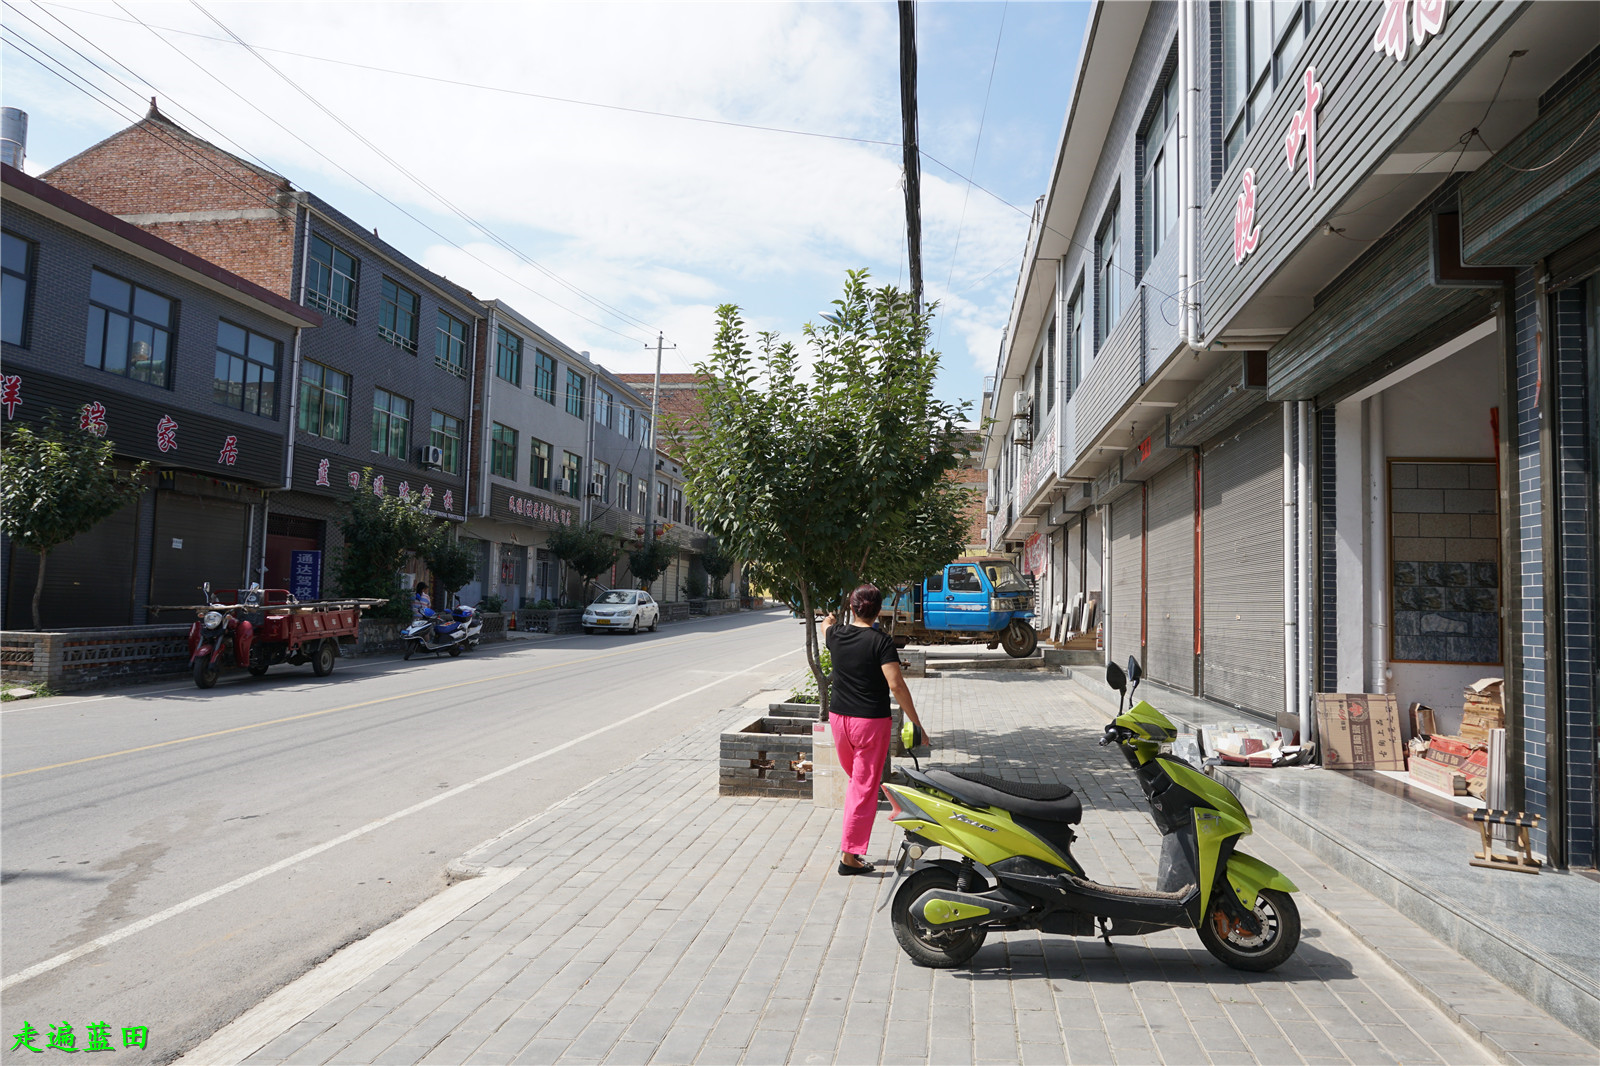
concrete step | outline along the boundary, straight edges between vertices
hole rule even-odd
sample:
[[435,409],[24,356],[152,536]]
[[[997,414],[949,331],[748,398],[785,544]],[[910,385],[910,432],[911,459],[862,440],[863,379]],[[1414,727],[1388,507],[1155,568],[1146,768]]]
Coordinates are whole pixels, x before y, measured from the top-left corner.
[[1053,668],[1044,657],[1037,654],[1026,658],[997,657],[975,658],[938,658],[928,657],[927,664],[928,669],[940,672],[961,671],[991,671],[1038,670]]
[[1046,663],[1052,666],[1073,666],[1086,667],[1104,664],[1104,653],[1091,649],[1075,649],[1044,647],[1043,656]]

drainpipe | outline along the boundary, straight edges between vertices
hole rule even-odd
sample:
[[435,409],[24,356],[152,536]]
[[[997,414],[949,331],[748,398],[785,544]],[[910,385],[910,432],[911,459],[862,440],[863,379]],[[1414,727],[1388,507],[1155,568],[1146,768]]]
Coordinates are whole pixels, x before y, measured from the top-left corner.
[[1554,357],[1555,344],[1549,330],[1548,275],[1544,260],[1534,267],[1537,276],[1533,311],[1540,386],[1537,391],[1541,507],[1542,511],[1540,548],[1543,592],[1546,774],[1545,853],[1551,867],[1566,869],[1566,750],[1563,559],[1561,552],[1561,509],[1557,393],[1560,383]]
[[[263,587],[266,585],[265,576],[267,569],[266,557],[268,548],[267,543],[270,512],[270,493],[263,493],[262,520],[262,527],[263,536],[260,560],[257,571],[258,579]],[[254,528],[252,525],[252,537]]]
[[1296,559],[1295,483],[1294,470],[1294,429],[1295,405],[1294,401],[1283,401],[1282,406],[1282,454],[1283,542],[1283,636],[1285,691],[1285,715],[1297,719],[1299,711],[1298,618],[1295,595],[1294,570]]
[[1312,412],[1310,401],[1301,400],[1298,404],[1300,417],[1298,471],[1299,483],[1297,516],[1298,520],[1297,545],[1300,554],[1298,598],[1299,672],[1298,709],[1301,742],[1311,737],[1312,721],[1311,708],[1315,687],[1313,667],[1312,615],[1313,593],[1311,547],[1311,532],[1312,490],[1310,473],[1312,456],[1311,443]]
[[1180,17],[1178,40],[1178,74],[1183,91],[1179,128],[1179,190],[1182,207],[1180,214],[1180,257],[1178,283],[1180,301],[1179,339],[1181,343],[1197,347],[1196,326],[1193,308],[1192,289],[1197,271],[1196,239],[1198,207],[1193,152],[1195,133],[1195,113],[1198,109],[1200,97],[1192,53],[1194,37],[1194,0],[1179,0]]
[[1370,614],[1368,630],[1369,674],[1369,692],[1384,693],[1388,692],[1389,664],[1387,659],[1389,644],[1389,537],[1387,515],[1387,490],[1383,395],[1378,392],[1367,401],[1368,431],[1368,597]]
[[[298,394],[302,365],[302,343],[303,327],[296,327],[294,340],[287,426],[288,443],[285,462],[284,491],[292,488],[293,468],[298,420]],[[309,248],[311,236],[311,213],[308,205],[302,200],[304,224],[299,285],[299,302],[304,307],[309,263]]]
[[583,521],[587,524],[592,522],[594,517],[594,507],[592,494],[593,477],[596,466],[595,447],[595,417],[597,413],[598,397],[598,374],[592,374],[589,379],[589,393],[591,401],[587,413],[586,442],[586,451],[588,466],[588,478],[584,485],[582,504]]
[[[469,374],[469,394],[467,407],[465,430],[462,435],[462,469],[464,473],[464,485],[469,485],[473,475],[471,422],[474,404],[478,402],[476,382],[476,341],[478,329],[479,317],[473,316],[471,329],[470,354],[468,370]],[[469,515],[468,501],[463,500],[463,528]],[[487,404],[482,404],[481,408],[487,416]],[[480,508],[484,505],[480,498],[476,502]]]
[[[485,359],[485,384],[483,405],[482,434],[480,439],[480,460],[478,466],[480,492],[478,509],[480,517],[489,515],[488,497],[489,493],[489,463],[482,461],[481,457],[489,454],[489,438],[492,410],[493,383],[496,375],[489,370],[489,347],[496,343],[496,309],[491,306],[486,328]],[[470,469],[467,477],[472,477]]]

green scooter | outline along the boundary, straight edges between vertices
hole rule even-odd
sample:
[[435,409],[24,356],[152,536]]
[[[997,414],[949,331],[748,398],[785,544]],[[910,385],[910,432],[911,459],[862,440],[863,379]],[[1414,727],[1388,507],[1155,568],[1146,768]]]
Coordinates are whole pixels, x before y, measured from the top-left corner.
[[[1083,807],[1071,789],[1062,785],[1019,783],[960,769],[898,769],[883,786],[892,807],[890,819],[905,831],[889,901],[896,940],[917,965],[955,968],[972,959],[990,931],[1031,930],[1085,937],[1139,936],[1170,928],[1194,928],[1208,951],[1228,966],[1247,971],[1269,971],[1291,956],[1299,942],[1301,923],[1290,880],[1268,864],[1235,850],[1238,839],[1252,831],[1249,818],[1232,791],[1182,760],[1161,751],[1178,733],[1171,720],[1143,700],[1122,711],[1142,677],[1138,661],[1130,657],[1127,674],[1114,662],[1106,668],[1107,683],[1119,692],[1118,716],[1106,727],[1100,744],[1118,744],[1140,782],[1163,840],[1155,890],[1107,885],[1092,881],[1071,853]],[[955,851],[960,860],[923,858],[936,845]]]

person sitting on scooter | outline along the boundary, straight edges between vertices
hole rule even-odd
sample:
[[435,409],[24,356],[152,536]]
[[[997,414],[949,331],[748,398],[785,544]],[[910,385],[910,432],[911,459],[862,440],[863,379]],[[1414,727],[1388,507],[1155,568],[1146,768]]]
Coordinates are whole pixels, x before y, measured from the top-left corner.
[[840,625],[832,612],[824,619],[825,643],[832,656],[830,719],[839,762],[849,781],[844,810],[839,875],[870,873],[873,865],[866,859],[891,733],[890,694],[892,690],[907,719],[922,729],[892,638],[873,625],[882,607],[882,592],[870,584],[859,586],[849,597],[850,622]]
[[431,599],[428,593],[426,582],[419,582],[416,586],[413,601],[413,619],[424,617],[423,611],[431,607]]

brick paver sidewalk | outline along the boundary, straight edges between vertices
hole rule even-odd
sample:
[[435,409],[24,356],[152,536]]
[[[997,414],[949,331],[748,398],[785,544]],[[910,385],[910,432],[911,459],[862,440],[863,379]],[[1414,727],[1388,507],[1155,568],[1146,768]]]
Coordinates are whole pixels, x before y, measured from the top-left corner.
[[[891,876],[841,878],[834,873],[839,817],[798,801],[718,797],[716,790],[717,733],[746,711],[727,712],[465,858],[483,866],[527,867],[525,872],[258,1051],[251,1063],[924,1063],[1438,1063],[1488,1062],[1496,1059],[1337,923],[1303,901],[1304,938],[1296,955],[1271,975],[1240,974],[1212,960],[1191,930],[1105,943],[1025,932],[992,937],[967,970],[933,971],[913,966],[894,940],[883,903]],[[1078,852],[1092,876],[1116,884],[1153,884],[1158,840],[1132,775],[1115,751],[1096,747],[1104,718],[1068,695],[1059,678],[1018,673],[912,680],[913,691],[945,764],[972,763],[1020,780],[1062,780],[1080,791],[1086,806]],[[1262,827],[1244,847],[1275,862],[1315,860],[1279,835]],[[882,822],[874,832],[874,851],[886,856],[892,835]]]

